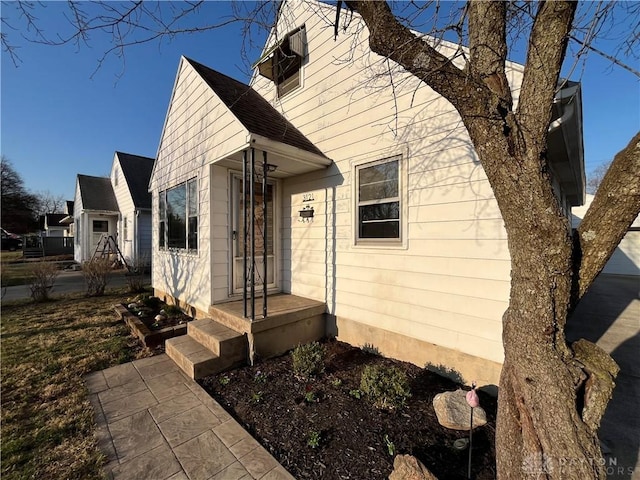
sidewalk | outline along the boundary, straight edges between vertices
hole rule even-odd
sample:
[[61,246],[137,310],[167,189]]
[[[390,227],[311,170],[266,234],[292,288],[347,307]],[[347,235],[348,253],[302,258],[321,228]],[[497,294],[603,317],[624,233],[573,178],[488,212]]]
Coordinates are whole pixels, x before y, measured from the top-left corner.
[[292,476],[215,401],[195,382],[184,375],[170,358],[164,354],[121,365],[87,375],[85,379],[95,413],[99,446],[107,457],[106,471],[109,478],[125,480],[240,480],[293,480]]

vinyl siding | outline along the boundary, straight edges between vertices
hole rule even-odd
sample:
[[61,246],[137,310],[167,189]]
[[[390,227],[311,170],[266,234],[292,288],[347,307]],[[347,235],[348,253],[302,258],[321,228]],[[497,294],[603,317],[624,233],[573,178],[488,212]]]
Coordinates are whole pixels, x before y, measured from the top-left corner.
[[[210,164],[236,148],[240,141],[245,139],[237,123],[223,107],[211,90],[187,62],[181,60],[160,143],[151,181],[152,195],[152,230],[153,244],[152,281],[155,288],[162,290],[203,311],[207,311],[212,302],[211,247],[211,172]],[[158,236],[158,193],[195,177],[198,177],[198,252],[181,250],[159,249]]]
[[[284,180],[282,200],[282,287],[285,291],[327,302],[328,313],[492,360],[502,362],[501,317],[509,302],[510,260],[502,219],[489,184],[457,112],[447,101],[395,66],[392,88],[385,70],[386,61],[368,52],[366,30],[356,37],[355,18],[346,34],[341,32],[336,42],[320,15],[305,12],[300,2],[285,3],[283,15],[291,29],[306,24],[308,44],[308,61],[303,67],[303,87],[278,100],[271,81],[256,75],[253,86],[335,163],[327,170]],[[403,242],[391,247],[355,244],[355,187],[352,181],[356,165],[399,154],[403,155]],[[298,210],[307,206],[314,207],[314,217],[311,223],[300,222]],[[521,73],[516,67],[509,77],[517,88]],[[312,193],[314,201],[303,202],[304,194]],[[372,80],[372,73],[382,75]]]
[[[116,153],[113,161],[110,175],[112,187],[116,198],[120,214],[118,221],[117,232],[117,242],[122,254],[128,262],[133,260],[134,252],[134,223],[135,209],[132,197],[130,192],[118,158]],[[125,218],[128,224],[127,228],[128,236],[126,240],[124,237],[124,222]],[[117,177],[117,186],[116,183],[116,175]]]

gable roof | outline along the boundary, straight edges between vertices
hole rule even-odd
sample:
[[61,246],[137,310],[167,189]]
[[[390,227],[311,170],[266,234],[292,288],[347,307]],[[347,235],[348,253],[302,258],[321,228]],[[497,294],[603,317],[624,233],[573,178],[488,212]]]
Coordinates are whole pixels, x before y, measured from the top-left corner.
[[256,134],[271,140],[283,143],[320,156],[327,158],[320,150],[283,116],[264,98],[251,87],[228,76],[214,70],[186,57],[184,57],[209,86],[232,113],[250,133]]
[[151,209],[151,195],[148,190],[149,183],[151,176],[155,159],[121,152],[120,152],[115,152],[119,160],[122,172],[132,197],[135,208]]
[[62,214],[56,213],[49,213],[45,215],[45,225],[47,228],[54,227],[63,227],[60,223],[63,219],[67,217],[67,215],[63,213]]
[[88,210],[97,210],[117,212],[119,211],[115,195],[112,186],[110,178],[106,177],[98,177],[78,174],[77,178],[79,186],[83,209]]

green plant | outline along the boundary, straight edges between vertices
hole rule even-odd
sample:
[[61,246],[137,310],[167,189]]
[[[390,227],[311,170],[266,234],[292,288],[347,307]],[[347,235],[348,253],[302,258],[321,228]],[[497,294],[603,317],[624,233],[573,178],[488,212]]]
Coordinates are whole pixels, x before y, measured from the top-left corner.
[[268,378],[267,374],[260,371],[257,371],[254,376],[254,382],[260,384],[264,384],[267,382]]
[[340,387],[342,384],[342,380],[339,378],[333,378],[331,382],[332,386],[336,387]]
[[55,264],[42,261],[36,264],[31,268],[29,285],[31,292],[31,296],[35,302],[40,302],[45,301],[49,299],[49,292],[54,284],[59,272]]
[[322,438],[321,437],[321,432],[320,432],[316,430],[310,430],[307,436],[307,445],[311,447],[312,448],[316,448],[320,446]]
[[173,316],[181,315],[183,312],[181,308],[177,305],[167,305],[164,309],[166,315],[170,317]]
[[225,386],[229,384],[230,383],[230,379],[227,375],[223,375],[218,380],[220,385]]
[[304,399],[306,403],[314,403],[318,401],[318,397],[317,397],[315,392],[313,391],[307,391],[304,396]]
[[349,395],[357,399],[361,399],[362,395],[362,391],[359,389],[353,389],[349,391]]
[[251,399],[251,403],[257,404],[261,402],[263,398],[263,392],[261,391],[257,392],[252,392]]
[[394,456],[395,454],[395,446],[393,442],[389,438],[388,434],[384,434],[384,441],[387,448],[387,450],[390,456]]
[[363,352],[378,356],[381,356],[381,353],[378,348],[373,345],[373,344],[366,343],[360,348]]
[[394,410],[403,406],[411,395],[407,378],[404,372],[396,367],[375,366],[369,365],[364,368],[361,378],[360,390],[367,395],[376,407],[387,410]]
[[158,307],[159,306],[161,302],[159,298],[154,296],[152,296],[144,295],[140,300],[146,307],[154,309]]
[[300,345],[295,348],[292,353],[293,367],[294,372],[297,376],[307,378],[322,373],[324,370],[324,365],[325,349],[319,342],[313,342],[305,345]]

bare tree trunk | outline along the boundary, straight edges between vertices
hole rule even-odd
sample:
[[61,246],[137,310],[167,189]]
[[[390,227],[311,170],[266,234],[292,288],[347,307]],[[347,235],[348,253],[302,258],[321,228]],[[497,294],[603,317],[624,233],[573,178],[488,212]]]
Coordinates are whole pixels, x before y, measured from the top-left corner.
[[[448,100],[459,112],[490,182],[507,230],[512,272],[510,303],[503,317],[503,341],[505,357],[500,384],[496,441],[498,478],[510,480],[529,476],[545,479],[600,479],[605,477],[597,430],[613,388],[618,367],[608,355],[596,346],[583,340],[569,347],[563,334],[572,302],[572,288],[576,266],[570,225],[555,194],[546,149],[553,100],[576,8],[575,1],[539,2],[531,32],[518,106],[515,111],[505,72],[506,48],[506,10],[502,2],[468,2],[469,62],[466,69],[458,69],[446,58],[398,22],[385,1],[347,1],[348,5],[360,13],[369,30],[369,44],[373,51],[396,62]],[[582,271],[599,272],[640,208],[639,194],[640,164],[632,155],[624,155],[611,166],[617,173],[610,183],[613,192],[636,192],[633,199],[620,200],[625,207],[602,200],[603,214],[585,222],[600,233],[597,249],[593,245],[582,259]],[[579,291],[584,292],[596,276],[590,273],[579,277]],[[621,215],[623,219],[617,222],[605,220]],[[601,198],[606,198],[607,192],[598,191]]]

